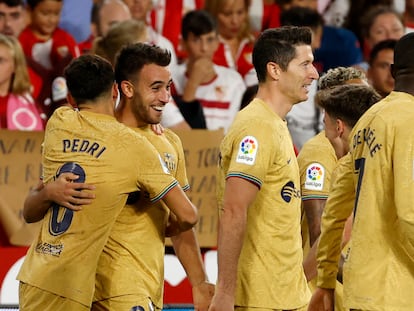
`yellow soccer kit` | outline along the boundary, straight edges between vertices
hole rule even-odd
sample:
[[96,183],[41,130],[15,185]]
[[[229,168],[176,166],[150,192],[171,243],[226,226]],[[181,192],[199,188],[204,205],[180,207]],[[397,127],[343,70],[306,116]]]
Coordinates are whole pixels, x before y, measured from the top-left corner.
[[248,210],[246,231],[242,249],[238,264],[237,291],[235,303],[237,306],[275,309],[295,309],[303,306],[308,303],[310,296],[303,270],[300,225],[300,184],[298,167],[292,141],[285,122],[276,114],[261,100],[255,99],[247,107],[240,111],[220,147],[221,156],[218,180],[218,198],[221,206],[223,197],[225,179],[231,177],[243,178],[257,185],[260,189],[254,201]]
[[[325,135],[325,131],[324,130],[306,142],[302,148],[297,158],[299,167],[302,201],[318,199],[327,199],[329,192],[332,171],[334,170],[337,162],[335,151],[331,144]],[[309,250],[309,230],[307,220],[302,209],[302,233],[304,252],[304,256],[306,256]]]
[[[141,194],[139,201],[134,205],[128,205],[122,210],[115,223],[100,259],[97,272],[95,300],[99,301],[125,295],[131,295],[149,297],[156,306],[161,309],[163,304],[164,261],[165,239],[165,230],[170,210],[161,202],[152,205],[145,195]],[[178,136],[170,130],[166,129],[163,135],[156,135],[149,126],[144,126],[135,130],[146,137],[157,150],[171,173],[179,182],[186,191],[189,187],[186,173],[183,147]]]
[[325,131],[322,131],[304,144],[297,158],[301,177],[301,186],[302,200],[317,199],[327,199],[329,193],[330,183],[330,179],[332,172],[336,166],[337,160],[334,149],[325,135]]
[[177,182],[163,164],[158,153],[148,140],[118,122],[114,117],[85,111],[76,111],[68,107],[58,108],[48,122],[44,138],[43,165],[45,182],[52,180],[58,171],[71,165],[75,173],[80,175],[81,179],[96,186],[96,198],[91,205],[85,206],[81,211],[75,212],[55,205],[50,208],[44,218],[39,235],[30,248],[18,276],[22,282],[81,303],[87,306],[91,306],[95,284],[95,274],[99,258],[114,221],[125,204],[128,193],[144,188],[149,194],[149,199],[154,202],[162,198]]
[[[302,148],[298,156],[298,162],[300,174],[302,201],[317,199],[322,199],[326,200],[328,198],[331,181],[331,176],[337,164],[338,160],[336,156],[334,148],[325,135],[325,131],[322,131],[306,142]],[[305,259],[310,249],[309,240],[309,230],[307,220],[302,209],[302,221],[301,219],[304,257]],[[337,281],[335,289],[335,311],[343,310],[342,303],[342,284]],[[316,278],[313,278],[308,284],[312,292],[316,289]]]
[[[344,268],[344,294],[345,306],[352,309],[406,311],[414,309],[414,303],[411,296],[414,291],[414,179],[413,175],[414,147],[414,97],[405,93],[393,92],[367,111],[357,123],[350,136],[351,157],[343,175],[350,174],[353,178],[355,202],[353,227],[349,253]],[[336,232],[344,217],[344,209],[327,206],[329,212],[326,224],[326,236],[321,242],[321,279],[317,281],[322,285],[330,285],[333,258],[339,257],[339,250],[333,245],[341,239]],[[349,216],[349,207],[345,207],[347,211]],[[343,192],[350,190],[344,187]]]

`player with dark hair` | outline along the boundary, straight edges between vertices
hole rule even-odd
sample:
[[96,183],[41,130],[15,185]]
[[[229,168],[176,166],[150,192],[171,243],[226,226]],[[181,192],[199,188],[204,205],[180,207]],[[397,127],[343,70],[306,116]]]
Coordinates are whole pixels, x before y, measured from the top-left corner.
[[[97,271],[95,299],[92,310],[129,310],[135,306],[139,306],[144,310],[163,309],[163,301],[165,238],[170,235],[173,247],[187,274],[192,287],[195,310],[206,311],[215,287],[208,282],[194,230],[180,230],[176,223],[174,213],[169,211],[169,206],[160,201],[153,205],[142,192],[138,201],[127,204],[121,212],[116,221],[100,259]],[[166,129],[163,134],[157,135],[152,131],[151,126],[160,122],[165,104],[169,102],[171,79],[171,75],[167,66],[170,62],[170,53],[166,50],[143,43],[135,43],[122,48],[116,60],[115,75],[121,95],[121,99],[116,111],[117,119],[147,138],[160,154],[161,158],[171,173],[179,182],[184,191],[189,189],[185,165],[184,151],[180,139],[173,131]]]
[[291,310],[305,310],[310,297],[310,293],[302,267],[303,255],[301,246],[300,223],[301,205],[299,172],[292,141],[284,119],[288,111],[296,104],[307,99],[310,85],[319,76],[312,63],[311,32],[307,27],[282,27],[266,30],[258,37],[253,50],[253,63],[256,70],[259,83],[258,93],[253,101],[237,114],[236,118],[220,147],[220,154],[218,182],[219,213],[218,254],[218,277],[215,294],[209,311],[224,310],[252,310],[256,309]]
[[45,134],[43,154],[43,179],[46,184],[51,181],[61,173],[69,171],[79,176],[79,181],[94,184],[96,199],[89,205],[76,212],[56,204],[51,207],[46,200],[35,208],[28,209],[25,204],[24,215],[27,222],[34,222],[43,219],[40,233],[29,250],[18,276],[20,282],[20,310],[90,310],[94,292],[96,270],[99,258],[116,218],[125,204],[129,193],[139,190],[147,192],[149,201],[154,202],[163,199],[173,211],[181,230],[189,230],[197,222],[197,211],[160,158],[159,154],[148,140],[120,123],[114,118],[114,106],[118,91],[114,82],[115,77],[111,64],[99,56],[85,55],[72,61],[65,71],[65,77],[67,81],[69,102],[77,106],[79,111],[69,107],[58,108],[48,122]]
[[411,310],[413,306],[411,295],[414,290],[414,212],[413,208],[414,196],[413,162],[414,156],[413,144],[414,92],[412,81],[414,77],[414,33],[405,34],[397,43],[394,52],[394,62],[391,68],[395,81],[394,90],[386,97],[369,109],[360,119],[351,132],[349,144],[350,152],[338,168],[324,212],[322,220],[322,232],[318,248],[318,287],[313,296],[308,310],[333,310],[333,296],[340,252],[340,242],[345,221],[353,211],[354,217],[350,246],[344,266],[344,307],[353,310]]

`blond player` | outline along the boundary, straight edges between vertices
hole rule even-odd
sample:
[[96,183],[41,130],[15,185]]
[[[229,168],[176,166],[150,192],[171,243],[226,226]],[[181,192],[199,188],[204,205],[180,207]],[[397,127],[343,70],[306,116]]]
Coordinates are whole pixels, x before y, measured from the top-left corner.
[[31,246],[18,276],[20,282],[20,310],[89,310],[92,304],[98,260],[115,220],[126,202],[128,193],[138,190],[145,190],[148,194],[149,200],[153,202],[163,199],[172,207],[179,221],[182,230],[189,229],[195,224],[197,217],[196,210],[161,160],[159,155],[149,141],[118,122],[114,117],[114,104],[117,92],[114,82],[114,73],[110,63],[97,56],[86,55],[74,60],[65,71],[69,91],[68,100],[79,107],[79,111],[66,107],[58,109],[49,121],[45,134],[43,155],[44,181],[48,182],[62,173],[71,172],[79,176],[79,181],[95,184],[96,199],[77,213],[56,204],[50,208],[45,204],[39,205],[37,209],[24,210],[26,221],[36,221],[44,218],[39,236]]
[[414,194],[413,164],[414,154],[413,147],[414,93],[412,82],[414,75],[414,33],[401,37],[394,50],[394,63],[391,69],[395,80],[395,87],[393,92],[371,108],[363,115],[353,129],[350,136],[350,154],[346,156],[340,166],[322,218],[322,230],[318,252],[318,287],[313,296],[308,310],[333,310],[333,293],[337,268],[336,263],[340,255],[340,243],[343,226],[348,216],[354,211],[354,221],[349,252],[344,267],[344,297],[345,307],[354,310],[413,310],[414,304],[411,296],[414,291],[414,212],[413,208]]

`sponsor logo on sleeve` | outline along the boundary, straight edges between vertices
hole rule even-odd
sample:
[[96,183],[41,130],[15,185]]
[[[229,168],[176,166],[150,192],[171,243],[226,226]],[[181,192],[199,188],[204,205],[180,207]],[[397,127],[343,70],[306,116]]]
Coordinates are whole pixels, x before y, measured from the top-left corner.
[[305,181],[304,188],[308,190],[319,190],[319,191],[323,190],[324,184],[325,174],[325,170],[323,166],[321,164],[317,163],[313,163],[307,167],[306,172],[306,177]]
[[257,151],[258,147],[258,142],[256,138],[252,136],[245,136],[241,141],[239,147],[238,153],[236,158],[236,162],[245,164],[250,165],[254,165],[256,158]]

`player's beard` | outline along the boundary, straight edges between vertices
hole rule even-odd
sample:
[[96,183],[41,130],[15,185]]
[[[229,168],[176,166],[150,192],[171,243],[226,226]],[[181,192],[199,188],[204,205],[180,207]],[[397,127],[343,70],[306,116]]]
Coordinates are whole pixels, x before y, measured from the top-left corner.
[[139,124],[156,124],[160,123],[161,117],[152,116],[151,113],[152,109],[150,106],[143,104],[143,100],[142,99],[138,94],[134,94],[136,95],[132,98],[131,106],[131,110],[136,120]]

